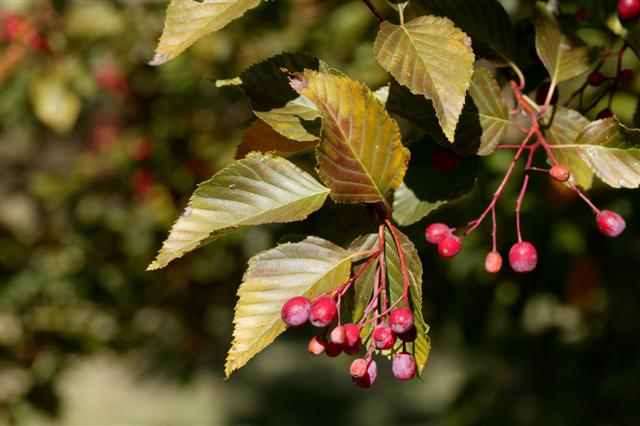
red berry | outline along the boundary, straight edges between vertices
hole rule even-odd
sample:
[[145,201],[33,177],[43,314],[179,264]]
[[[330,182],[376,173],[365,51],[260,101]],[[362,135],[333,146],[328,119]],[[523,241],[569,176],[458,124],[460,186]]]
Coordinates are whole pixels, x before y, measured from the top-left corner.
[[416,340],[417,336],[417,330],[415,326],[415,325],[409,329],[406,333],[398,334],[397,336],[401,341],[406,342],[412,342]]
[[634,71],[630,69],[625,69],[620,72],[618,78],[622,83],[626,85],[630,85],[633,82],[635,75]]
[[598,113],[597,118],[597,119],[601,119],[608,118],[613,116],[613,113],[610,108],[606,107]]
[[574,19],[578,22],[582,22],[587,17],[587,13],[586,9],[582,8],[578,8],[580,9],[577,9],[574,15]]
[[331,342],[328,342],[325,348],[325,353],[330,357],[337,357],[342,351],[342,346],[339,344]]
[[442,223],[434,223],[429,225],[425,229],[425,236],[427,241],[431,244],[437,244],[445,238],[451,235],[451,229],[446,225]]
[[317,336],[313,337],[310,341],[308,345],[308,349],[310,353],[316,356],[320,355],[324,352],[328,342],[321,334]]
[[297,327],[306,323],[309,318],[311,306],[310,301],[306,297],[298,296],[290,299],[282,306],[281,313],[281,317],[286,324],[293,327]]
[[390,326],[393,332],[397,334],[405,333],[410,330],[413,325],[413,315],[410,309],[402,307],[395,310],[391,313],[389,320]]
[[599,72],[595,71],[588,76],[587,80],[588,84],[594,87],[598,87],[604,83],[604,76]]
[[[543,105],[546,101],[546,98],[551,85],[550,81],[546,81],[541,84],[538,88],[536,95],[536,101],[539,105]],[[550,103],[553,105],[557,103],[558,97],[558,89],[554,87],[554,91]]]
[[344,345],[342,347],[343,352],[348,355],[353,356],[359,354],[360,350],[360,342],[358,342],[352,346],[348,346]]
[[396,335],[388,325],[382,323],[377,325],[374,329],[372,333],[372,338],[375,348],[383,350],[392,348],[396,341]]
[[535,247],[530,242],[519,242],[512,246],[509,253],[509,261],[513,270],[519,273],[528,272],[532,271],[537,266],[537,253]]
[[395,356],[392,362],[392,371],[395,378],[403,381],[412,379],[416,373],[416,364],[414,356],[406,352],[401,352]]
[[640,18],[640,0],[618,0],[617,7],[618,14],[621,20],[634,20]]
[[462,240],[458,237],[454,235],[450,235],[442,240],[438,244],[438,251],[441,256],[445,258],[452,258],[458,254],[462,246]]
[[461,157],[450,150],[442,147],[437,146],[432,149],[432,161],[434,166],[438,171],[443,172],[448,172],[452,170],[460,163]]
[[487,254],[485,261],[485,270],[490,273],[496,273],[500,271],[502,266],[502,257],[500,253],[496,251],[492,251]]
[[314,303],[311,307],[309,317],[310,323],[316,327],[325,327],[332,323],[337,316],[337,307],[335,301],[331,298],[322,298]]
[[330,334],[330,338],[331,342],[341,345],[343,345],[344,344],[346,340],[346,336],[345,327],[341,325],[338,325],[332,330]]
[[351,364],[350,369],[350,373],[353,378],[362,378],[367,372],[369,365],[369,361],[363,358],[359,358],[354,360]]
[[360,329],[356,325],[352,324],[344,324],[345,334],[345,346],[350,347],[355,345],[359,345],[360,341]]
[[597,225],[600,231],[605,235],[611,237],[616,237],[620,235],[624,230],[626,226],[625,220],[617,213],[612,211],[606,210],[602,210],[597,214],[596,219]]
[[552,178],[560,182],[564,182],[568,180],[570,178],[571,174],[568,168],[558,164],[556,164],[550,169],[549,174],[550,174]]
[[353,378],[353,383],[358,386],[362,388],[370,388],[374,383],[377,377],[377,366],[375,360],[370,360],[366,372],[363,376],[358,378],[356,377]]

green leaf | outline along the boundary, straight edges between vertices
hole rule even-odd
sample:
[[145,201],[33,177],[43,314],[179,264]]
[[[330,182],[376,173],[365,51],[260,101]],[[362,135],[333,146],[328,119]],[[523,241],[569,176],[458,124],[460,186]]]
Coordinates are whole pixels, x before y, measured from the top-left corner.
[[536,32],[535,43],[537,52],[539,56],[550,75],[553,88],[559,82],[572,78],[586,71],[593,63],[597,55],[598,49],[588,47],[573,35],[562,31],[556,19],[547,9],[543,3],[537,2],[534,11],[534,20]]
[[640,184],[640,129],[627,129],[612,117],[592,122],[587,125],[573,143],[553,147],[555,153],[560,151],[564,153],[568,152],[580,158],[589,169],[605,183],[614,188],[638,188]]
[[148,270],[159,269],[188,252],[212,241],[240,226],[256,225],[277,222],[288,222],[302,220],[322,206],[328,194],[329,190],[320,184],[308,174],[284,158],[252,152],[244,159],[235,161],[220,171],[209,180],[200,184],[192,196],[183,214],[174,224],[155,261],[149,265]]
[[[545,131],[545,138],[550,145],[565,145],[574,144],[580,133],[589,125],[589,120],[576,111],[562,107],[556,107],[551,124]],[[592,173],[590,168],[574,150],[560,150],[554,148],[554,154],[558,162],[571,170],[571,178],[575,184],[585,189],[590,189],[592,182]]]
[[444,201],[436,202],[428,202],[420,200],[410,188],[409,189],[404,183],[394,192],[393,209],[392,216],[393,220],[401,226],[408,226],[417,222],[424,218],[430,213],[445,203]]
[[[375,271],[375,262],[358,277],[353,285],[354,293],[354,302],[352,319],[353,323],[357,323],[362,317],[366,307],[369,303],[373,294]],[[376,249],[378,248],[378,234],[367,234],[359,237],[354,240],[349,247],[349,251],[354,257],[353,262],[362,261],[353,269],[357,270],[365,262],[355,256],[361,252]],[[361,331],[363,339],[368,333],[365,331]]]
[[515,34],[509,16],[498,0],[419,0],[418,4],[424,7],[434,15],[449,17],[455,25],[463,30],[472,38],[474,51],[478,56],[493,60],[497,60],[504,65],[515,58]]
[[474,73],[469,91],[472,98],[479,111],[480,123],[482,130],[481,143],[477,153],[479,155],[488,155],[493,152],[504,136],[510,124],[508,108],[498,85],[490,71],[485,68],[478,68]]
[[303,242],[283,244],[259,254],[250,259],[248,268],[238,291],[239,299],[235,308],[233,341],[226,360],[225,373],[227,377],[234,371],[245,365],[251,358],[275,340],[286,328],[286,324],[281,320],[280,313],[283,304],[291,297],[304,296],[311,299],[320,295],[343,283],[349,278],[351,263],[350,253],[330,242],[317,237],[308,237]]
[[298,74],[291,84],[299,93],[308,98],[318,107],[323,120],[322,137],[317,149],[318,171],[321,179],[331,190],[331,196],[334,201],[350,203],[367,202],[380,202],[401,183],[407,168],[410,153],[402,146],[400,131],[397,123],[388,114],[385,108],[365,85],[342,76],[328,75],[308,70],[302,74]]
[[465,95],[468,89],[473,72],[474,55],[470,45],[470,39],[448,19],[434,16],[421,16],[401,26],[395,25],[387,21],[381,23],[380,30],[374,43],[374,52],[380,64],[401,84],[409,88],[412,93],[423,95],[432,100],[440,124],[448,140],[453,142],[457,123],[465,101]]
[[636,103],[636,107],[635,112],[633,118],[633,123],[636,128],[640,128],[640,99],[639,97]]
[[243,134],[241,141],[236,150],[235,158],[238,159],[244,158],[248,153],[255,151],[272,154],[285,157],[316,146],[316,142],[302,142],[289,139],[274,130],[271,126],[260,120],[255,120],[247,130]]
[[171,0],[166,12],[165,25],[153,58],[149,65],[161,65],[173,59],[199,39],[209,33],[220,30],[230,22],[242,16],[246,11],[255,7],[259,4],[261,0],[209,0],[202,2],[191,0]]

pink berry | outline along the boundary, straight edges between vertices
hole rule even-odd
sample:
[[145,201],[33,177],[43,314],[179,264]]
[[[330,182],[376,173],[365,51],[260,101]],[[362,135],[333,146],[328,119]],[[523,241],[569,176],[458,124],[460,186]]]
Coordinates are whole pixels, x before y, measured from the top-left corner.
[[354,360],[351,364],[350,369],[350,373],[353,378],[362,378],[367,372],[369,365],[369,361],[363,358],[359,358]]
[[640,0],[618,0],[617,5],[617,9],[619,17],[623,20],[634,20],[640,18]]
[[374,329],[372,333],[372,337],[375,348],[383,350],[392,348],[396,341],[396,335],[388,325],[382,323],[377,325]]
[[341,345],[343,345],[344,344],[346,340],[346,336],[345,327],[341,325],[338,325],[332,330],[330,334],[330,338],[331,342]]
[[617,213],[612,211],[606,210],[602,210],[597,214],[596,219],[597,225],[600,231],[605,235],[609,237],[616,237],[620,235],[624,230],[626,226],[625,220]]
[[320,355],[324,352],[328,342],[326,340],[321,334],[317,336],[313,337],[310,341],[308,345],[308,351],[312,354],[316,356]]
[[557,164],[550,169],[549,173],[551,177],[557,181],[561,182],[565,182],[569,179],[571,175],[569,169],[564,166]]
[[417,330],[415,326],[415,325],[409,329],[406,333],[398,334],[398,336],[397,336],[401,341],[406,342],[412,342],[416,340],[417,336]]
[[297,327],[306,323],[309,318],[311,306],[310,301],[306,297],[298,296],[290,299],[282,306],[281,313],[281,317],[286,324],[293,327]]
[[427,241],[431,244],[437,244],[445,238],[451,235],[451,229],[446,225],[442,223],[434,223],[429,225],[425,229],[425,236]]
[[353,379],[353,383],[358,386],[362,388],[370,388],[374,383],[377,377],[377,366],[375,360],[370,360],[370,361],[365,374],[361,377],[358,378],[354,377]]
[[360,329],[355,325],[350,323],[344,325],[345,333],[345,346],[350,347],[355,345],[359,345],[360,341]]
[[414,356],[406,352],[401,352],[395,356],[392,362],[392,371],[395,378],[399,380],[409,380],[415,377],[416,371],[416,364]]
[[401,334],[406,332],[410,330],[413,325],[413,315],[410,309],[406,308],[398,308],[391,313],[389,321],[392,331],[397,334]]
[[596,72],[591,73],[587,78],[587,80],[588,84],[594,87],[598,87],[604,83],[604,77],[601,73],[596,71]]
[[322,298],[315,302],[311,307],[309,318],[310,322],[316,327],[325,327],[332,323],[337,316],[337,307],[335,301],[331,298]]
[[536,268],[537,262],[537,253],[535,247],[530,242],[519,242],[512,246],[509,252],[509,261],[513,270],[519,273],[529,272]]
[[333,358],[338,356],[342,352],[342,348],[340,344],[334,343],[332,342],[328,342],[325,348],[325,352],[328,356]]
[[462,246],[462,240],[458,237],[454,235],[450,235],[442,240],[438,244],[438,251],[441,256],[445,258],[452,258],[458,254]]
[[500,271],[502,266],[502,257],[500,253],[496,251],[492,251],[487,254],[485,261],[485,270],[490,273],[496,273]]

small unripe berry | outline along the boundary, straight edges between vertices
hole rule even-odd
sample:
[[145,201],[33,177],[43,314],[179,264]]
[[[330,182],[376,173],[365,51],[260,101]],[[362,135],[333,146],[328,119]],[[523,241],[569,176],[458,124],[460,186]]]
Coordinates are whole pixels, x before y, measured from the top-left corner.
[[537,252],[534,246],[528,242],[519,242],[512,246],[509,253],[509,261],[513,270],[519,273],[529,272],[535,269],[537,262]]
[[310,301],[306,297],[298,296],[290,299],[282,306],[281,313],[281,317],[286,324],[293,327],[297,327],[306,323],[309,318],[311,306]]
[[596,71],[590,74],[587,79],[587,83],[592,86],[595,87],[601,86],[604,82],[604,77],[601,73]]
[[633,82],[635,75],[634,71],[630,69],[625,69],[620,72],[620,73],[618,77],[620,81],[621,82],[626,85],[630,85]]
[[363,358],[358,358],[353,361],[350,366],[350,373],[353,378],[362,378],[366,374],[369,365],[369,361]]
[[331,342],[328,342],[325,348],[325,353],[330,357],[337,357],[342,351],[342,346],[339,344]]
[[317,336],[313,337],[310,341],[308,345],[308,349],[310,353],[316,356],[320,355],[324,352],[328,342],[326,340],[321,334]]
[[409,329],[406,333],[398,334],[397,336],[401,341],[406,342],[412,342],[416,340],[417,336],[417,329],[414,324],[414,326]]
[[366,373],[361,377],[352,379],[354,384],[362,388],[370,388],[374,384],[377,377],[377,366],[375,361],[371,360],[368,365]]
[[496,251],[492,251],[487,254],[485,261],[485,270],[490,273],[496,273],[500,271],[502,266],[502,257],[500,253]]
[[462,240],[458,237],[454,235],[450,235],[438,243],[438,251],[441,256],[445,258],[452,258],[458,254],[462,246]]
[[448,172],[452,170],[460,163],[461,157],[452,151],[448,149],[441,147],[437,146],[432,149],[432,161],[434,166],[438,171],[443,172]]
[[605,235],[611,237],[616,237],[620,235],[624,230],[626,226],[625,220],[617,213],[612,211],[606,210],[602,210],[597,214],[596,219],[597,225],[600,231]]
[[331,298],[322,298],[314,303],[311,307],[309,318],[310,322],[316,327],[325,327],[332,323],[337,316],[337,307],[335,301]]
[[375,327],[372,333],[372,338],[375,348],[383,350],[392,348],[396,341],[396,335],[388,325],[381,323]]
[[617,8],[618,14],[621,20],[634,20],[640,18],[640,0],[618,0],[617,4]]
[[565,182],[570,178],[571,174],[568,168],[558,164],[556,164],[550,169],[549,173],[552,178],[560,182]]
[[401,352],[395,356],[392,362],[392,371],[395,378],[399,380],[409,380],[415,377],[416,371],[416,364],[414,356],[406,352]]
[[359,344],[361,339],[360,336],[360,329],[355,325],[350,323],[344,325],[345,333],[345,346],[350,347]]
[[345,327],[341,325],[338,325],[332,330],[330,334],[330,338],[331,342],[341,345],[345,344],[346,336]]
[[451,235],[451,229],[446,225],[442,223],[434,223],[429,225],[425,229],[425,236],[428,243],[433,244],[437,244],[445,238]]
[[597,114],[597,119],[601,119],[608,118],[613,116],[613,113],[610,108],[606,107]]
[[403,307],[394,310],[391,314],[389,320],[390,326],[393,332],[397,334],[405,333],[410,330],[414,323],[413,319],[413,315],[410,309]]

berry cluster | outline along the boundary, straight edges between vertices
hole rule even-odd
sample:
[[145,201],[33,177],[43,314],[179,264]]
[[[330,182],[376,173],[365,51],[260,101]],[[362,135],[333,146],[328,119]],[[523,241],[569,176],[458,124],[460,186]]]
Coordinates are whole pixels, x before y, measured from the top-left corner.
[[[310,353],[317,356],[324,353],[330,357],[336,357],[342,353],[352,356],[363,354],[351,363],[350,372],[354,384],[363,388],[370,388],[377,378],[377,365],[373,357],[374,352],[392,357],[392,373],[395,378],[403,381],[413,379],[416,375],[417,368],[415,356],[407,350],[407,344],[415,341],[417,337],[417,329],[414,323],[414,315],[409,307],[408,292],[409,283],[404,272],[404,296],[392,303],[387,296],[388,292],[385,273],[384,240],[384,224],[379,227],[379,248],[371,251],[368,258],[356,273],[344,283],[331,290],[312,299],[302,296],[293,297],[285,302],[281,310],[281,318],[289,327],[300,327],[308,322],[313,326],[324,330],[309,341],[308,348]],[[375,272],[375,288],[360,320],[356,323],[343,323],[341,318],[340,303],[344,295],[363,273],[367,269],[372,266],[376,261]],[[394,228],[387,220],[386,225],[390,229],[396,243],[396,247],[400,250]],[[406,266],[401,256],[401,268],[406,272]],[[397,307],[402,302],[403,306]]]

